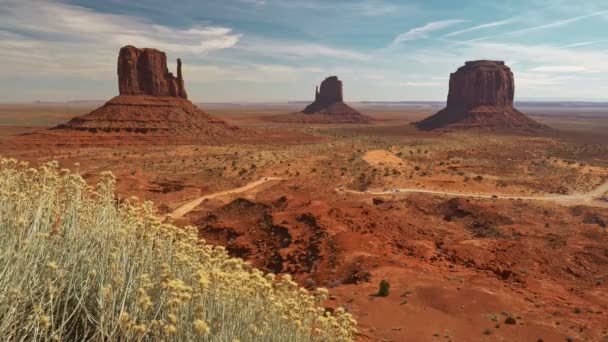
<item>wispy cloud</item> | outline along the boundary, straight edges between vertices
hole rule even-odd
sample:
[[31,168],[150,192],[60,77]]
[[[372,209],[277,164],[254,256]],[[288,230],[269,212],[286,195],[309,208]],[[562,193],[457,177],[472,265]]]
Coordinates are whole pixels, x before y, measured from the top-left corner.
[[185,57],[186,68],[194,73],[187,78],[192,81],[196,78],[219,80],[223,76],[227,80],[241,80],[267,79],[275,76],[293,80],[295,73],[311,73],[313,69],[289,67],[283,64],[274,65],[270,62],[255,64],[244,61],[238,62],[245,67],[231,66],[216,60],[212,62],[205,56],[228,49],[233,50],[232,58],[238,60],[240,56],[270,57],[286,59],[325,58],[341,60],[361,61],[367,59],[366,55],[352,50],[336,48],[318,43],[268,40],[240,34],[227,27],[207,25],[180,29],[157,24],[137,17],[96,12],[86,8],[55,2],[34,2],[30,0],[2,0],[7,6],[0,9],[0,74],[7,76],[32,77],[40,75],[83,78],[99,80],[112,80],[116,75],[110,71],[115,69],[116,54],[121,46],[131,44],[140,47],[153,47],[167,52],[171,60],[178,57]]
[[438,82],[420,82],[410,81],[408,82],[403,82],[399,84],[400,86],[409,87],[432,87],[439,86],[442,84]]
[[578,16],[566,19],[559,20],[536,26],[526,28],[513,31],[506,33],[509,35],[519,35],[525,33],[552,28],[560,27],[583,20],[595,17],[608,15],[608,9],[603,11],[598,11],[590,14]]
[[267,0],[240,0],[238,1],[247,4],[251,4],[257,6],[262,6],[267,4]]
[[236,48],[241,51],[244,51],[258,55],[273,57],[280,56],[284,58],[307,58],[328,57],[334,59],[362,61],[366,60],[370,57],[365,54],[348,49],[337,48],[321,44],[315,43],[291,41],[279,41],[256,38],[244,39],[241,44]]
[[566,49],[570,48],[586,46],[593,45],[597,44],[602,43],[608,42],[608,40],[599,40],[597,41],[589,41],[574,43],[563,46],[560,48]]
[[471,27],[470,28],[454,31],[445,35],[444,37],[450,37],[462,34],[481,30],[489,28],[498,27],[510,24],[515,22],[518,20],[515,18],[512,18],[504,20],[496,21]]
[[27,0],[6,0],[4,9],[0,14],[0,29],[10,32],[17,32],[23,35],[22,39],[26,40],[43,42],[50,44],[81,43],[84,48],[88,45],[117,46],[129,44],[153,46],[173,52],[199,54],[234,47],[242,37],[229,28],[212,26],[199,26],[186,29],[178,29],[149,22],[136,17],[95,12],[82,7],[64,4],[57,2],[42,2]]
[[461,23],[466,22],[466,20],[454,19],[450,19],[452,20],[447,20],[431,22],[419,27],[413,28],[407,31],[400,34],[392,41],[391,46],[393,47],[398,45],[404,42],[416,40],[426,38],[432,32],[441,30]]
[[236,81],[256,83],[270,83],[293,82],[301,79],[305,76],[315,75],[319,78],[323,76],[326,72],[324,69],[312,66],[307,66],[295,67],[286,65],[274,64],[251,64],[230,65],[191,65],[187,66],[189,84],[193,84],[210,83],[226,81]]
[[530,71],[534,72],[555,73],[573,73],[590,72],[590,70],[583,66],[567,65],[562,65],[560,66],[541,66],[530,69]]
[[399,6],[397,5],[380,0],[367,0],[352,5],[352,8],[355,13],[358,13],[364,16],[371,16],[369,17],[377,16],[381,16],[393,13],[399,10]]
[[297,1],[293,0],[242,0],[240,1],[251,2],[264,1],[264,4],[293,9],[336,12],[342,15],[346,14],[351,15],[366,16],[370,17],[387,15],[407,10],[410,13],[417,10],[417,6],[410,4],[398,4],[383,0],[338,1],[316,0]]

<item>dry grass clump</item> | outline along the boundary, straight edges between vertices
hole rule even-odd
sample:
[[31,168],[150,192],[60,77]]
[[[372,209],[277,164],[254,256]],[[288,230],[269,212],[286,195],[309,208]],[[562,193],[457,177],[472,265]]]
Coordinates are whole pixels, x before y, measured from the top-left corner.
[[124,201],[117,201],[114,195],[114,177],[108,172],[96,187],[87,186],[81,177],[66,170],[58,170],[57,163],[48,163],[38,169],[28,168],[27,164],[8,159],[0,159],[0,313],[0,335],[4,340],[109,341],[145,340],[186,341],[192,340],[213,341],[349,341],[354,339],[356,321],[340,308],[332,316],[319,306],[328,292],[322,288],[311,294],[301,288],[287,276],[278,281],[238,259],[230,258],[222,247],[213,247],[198,238],[194,227],[183,229],[157,221],[152,204],[137,205]]

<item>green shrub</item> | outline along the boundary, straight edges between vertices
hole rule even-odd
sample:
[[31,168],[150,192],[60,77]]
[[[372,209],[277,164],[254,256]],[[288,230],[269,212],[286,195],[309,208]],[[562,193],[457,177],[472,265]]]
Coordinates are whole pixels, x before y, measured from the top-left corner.
[[382,280],[379,285],[379,288],[377,293],[376,296],[381,297],[385,297],[389,295],[389,293],[390,285],[388,281],[384,280]]

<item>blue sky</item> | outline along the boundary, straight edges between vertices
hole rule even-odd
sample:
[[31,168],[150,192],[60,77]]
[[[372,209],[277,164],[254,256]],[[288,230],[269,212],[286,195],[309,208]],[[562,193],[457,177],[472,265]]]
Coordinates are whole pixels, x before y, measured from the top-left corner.
[[604,0],[519,0],[503,1],[481,0],[419,0],[415,1],[379,0],[114,0],[46,0],[0,0],[0,102],[41,100],[50,101],[107,99],[117,94],[116,61],[119,48],[125,44],[162,49],[168,53],[172,68],[177,57],[183,58],[186,83],[191,100],[210,102],[278,102],[312,99],[316,85],[326,76],[337,75],[344,81],[346,101],[376,100],[381,101],[428,100],[446,100],[449,75],[467,60],[480,59],[506,60],[516,75],[516,99],[540,98],[608,100],[608,3]]

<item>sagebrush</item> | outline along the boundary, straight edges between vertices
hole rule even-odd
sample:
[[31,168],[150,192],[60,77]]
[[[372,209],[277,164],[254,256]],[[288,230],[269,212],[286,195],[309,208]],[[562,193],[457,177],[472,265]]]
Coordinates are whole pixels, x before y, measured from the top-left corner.
[[311,293],[300,287],[287,275],[278,281],[272,274],[265,274],[239,259],[230,258],[222,247],[214,247],[199,239],[195,227],[181,228],[158,221],[151,203],[138,204],[134,199],[120,200],[115,197],[113,176],[106,172],[97,186],[91,187],[76,173],[59,169],[55,161],[35,169],[11,159],[0,158],[0,308],[0,336],[7,341],[28,340],[87,341],[192,341],[349,341],[355,339],[356,321],[341,308],[330,314],[320,306],[327,295],[327,290],[319,289]]

